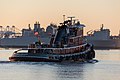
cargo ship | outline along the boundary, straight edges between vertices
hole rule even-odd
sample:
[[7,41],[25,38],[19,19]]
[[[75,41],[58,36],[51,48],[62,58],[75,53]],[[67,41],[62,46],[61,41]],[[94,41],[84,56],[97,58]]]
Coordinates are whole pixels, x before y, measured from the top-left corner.
[[11,26],[7,26],[5,29],[3,26],[0,26],[0,47],[7,48],[27,48],[30,43],[33,43],[37,41],[38,39],[35,34],[35,32],[40,32],[37,34],[40,34],[40,38],[42,43],[44,43],[49,44],[51,37],[51,35],[55,34],[56,29],[57,31],[57,26],[55,24],[51,24],[48,26],[47,27],[45,31],[45,29],[41,27],[39,22],[36,22],[33,27],[35,28],[32,29],[29,23],[28,28],[29,29],[25,29],[19,30],[14,26],[10,27]]
[[55,62],[72,61],[78,61],[82,62],[92,60],[94,57],[95,59],[95,52],[92,44],[88,43],[85,42],[83,38],[83,28],[86,26],[82,24],[81,25],[79,21],[77,22],[74,21],[73,23],[72,18],[73,18],[72,16],[70,20],[67,20],[62,23],[58,27],[56,34],[51,37],[50,43],[49,45],[43,44],[41,44],[40,40],[34,44],[30,44],[28,48],[24,49],[26,48],[20,49],[14,52],[12,56],[10,57],[9,58],[10,61],[27,61],[44,62]]
[[94,45],[94,48],[99,49],[120,49],[120,33],[116,36],[111,36],[110,33],[110,29],[104,29],[104,26],[103,23],[99,30],[91,30],[87,32],[87,36],[85,36],[83,37],[87,40],[85,41]]

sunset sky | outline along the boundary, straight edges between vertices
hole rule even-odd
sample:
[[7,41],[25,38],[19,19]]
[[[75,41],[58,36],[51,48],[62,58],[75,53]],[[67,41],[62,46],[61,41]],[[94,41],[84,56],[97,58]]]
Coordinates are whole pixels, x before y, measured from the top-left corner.
[[15,25],[18,29],[27,28],[28,24],[31,24],[32,29],[33,28],[33,24],[37,21],[39,21],[41,25],[41,27],[45,27],[51,23],[54,23],[58,25],[59,23],[63,21],[63,17],[62,15],[70,16],[74,16],[81,21],[81,23],[85,24],[86,25],[85,32],[92,29],[96,29],[100,28],[101,24],[104,24],[106,28],[108,28],[110,29],[112,34],[116,36],[119,32],[120,28],[120,0],[0,0],[0,25],[5,27],[8,25],[10,26]]

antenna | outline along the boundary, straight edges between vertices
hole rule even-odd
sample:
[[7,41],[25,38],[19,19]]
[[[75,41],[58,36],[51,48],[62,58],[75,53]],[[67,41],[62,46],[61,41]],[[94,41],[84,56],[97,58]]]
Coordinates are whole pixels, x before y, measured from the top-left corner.
[[74,17],[75,18],[74,16],[70,17],[67,18],[70,18],[71,22],[71,26],[72,25],[72,21]]
[[0,26],[0,31],[2,31],[2,26]]
[[104,24],[102,24],[102,26],[100,30],[103,30]]
[[104,24],[102,24],[102,27],[104,27]]
[[74,23],[80,19],[74,19],[73,21],[73,25],[76,24]]
[[119,37],[120,35],[120,29],[119,31]]
[[65,15],[63,15],[63,20],[65,23]]

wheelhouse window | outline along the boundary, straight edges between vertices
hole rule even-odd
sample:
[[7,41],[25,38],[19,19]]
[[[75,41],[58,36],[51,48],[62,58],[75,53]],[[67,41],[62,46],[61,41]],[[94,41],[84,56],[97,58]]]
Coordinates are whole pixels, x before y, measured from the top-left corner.
[[71,44],[73,41],[73,39],[70,39]]

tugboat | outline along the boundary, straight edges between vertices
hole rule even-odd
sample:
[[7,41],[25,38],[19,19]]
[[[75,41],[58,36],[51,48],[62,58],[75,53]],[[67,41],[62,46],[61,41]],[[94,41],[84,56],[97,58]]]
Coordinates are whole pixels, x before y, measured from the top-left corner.
[[86,26],[82,24],[81,25],[79,21],[77,22],[72,20],[73,17],[69,17],[72,19],[68,20],[67,20],[62,23],[58,27],[56,34],[51,37],[51,39],[50,44],[44,45],[46,44],[41,44],[40,40],[34,44],[31,44],[26,50],[25,48],[21,49],[18,50],[14,52],[12,56],[10,57],[9,58],[10,61],[24,61],[41,62],[55,62],[72,61],[78,61],[82,62],[86,61],[93,60],[94,57],[95,59],[95,52],[92,44],[88,43],[87,44],[83,37],[83,28]]

